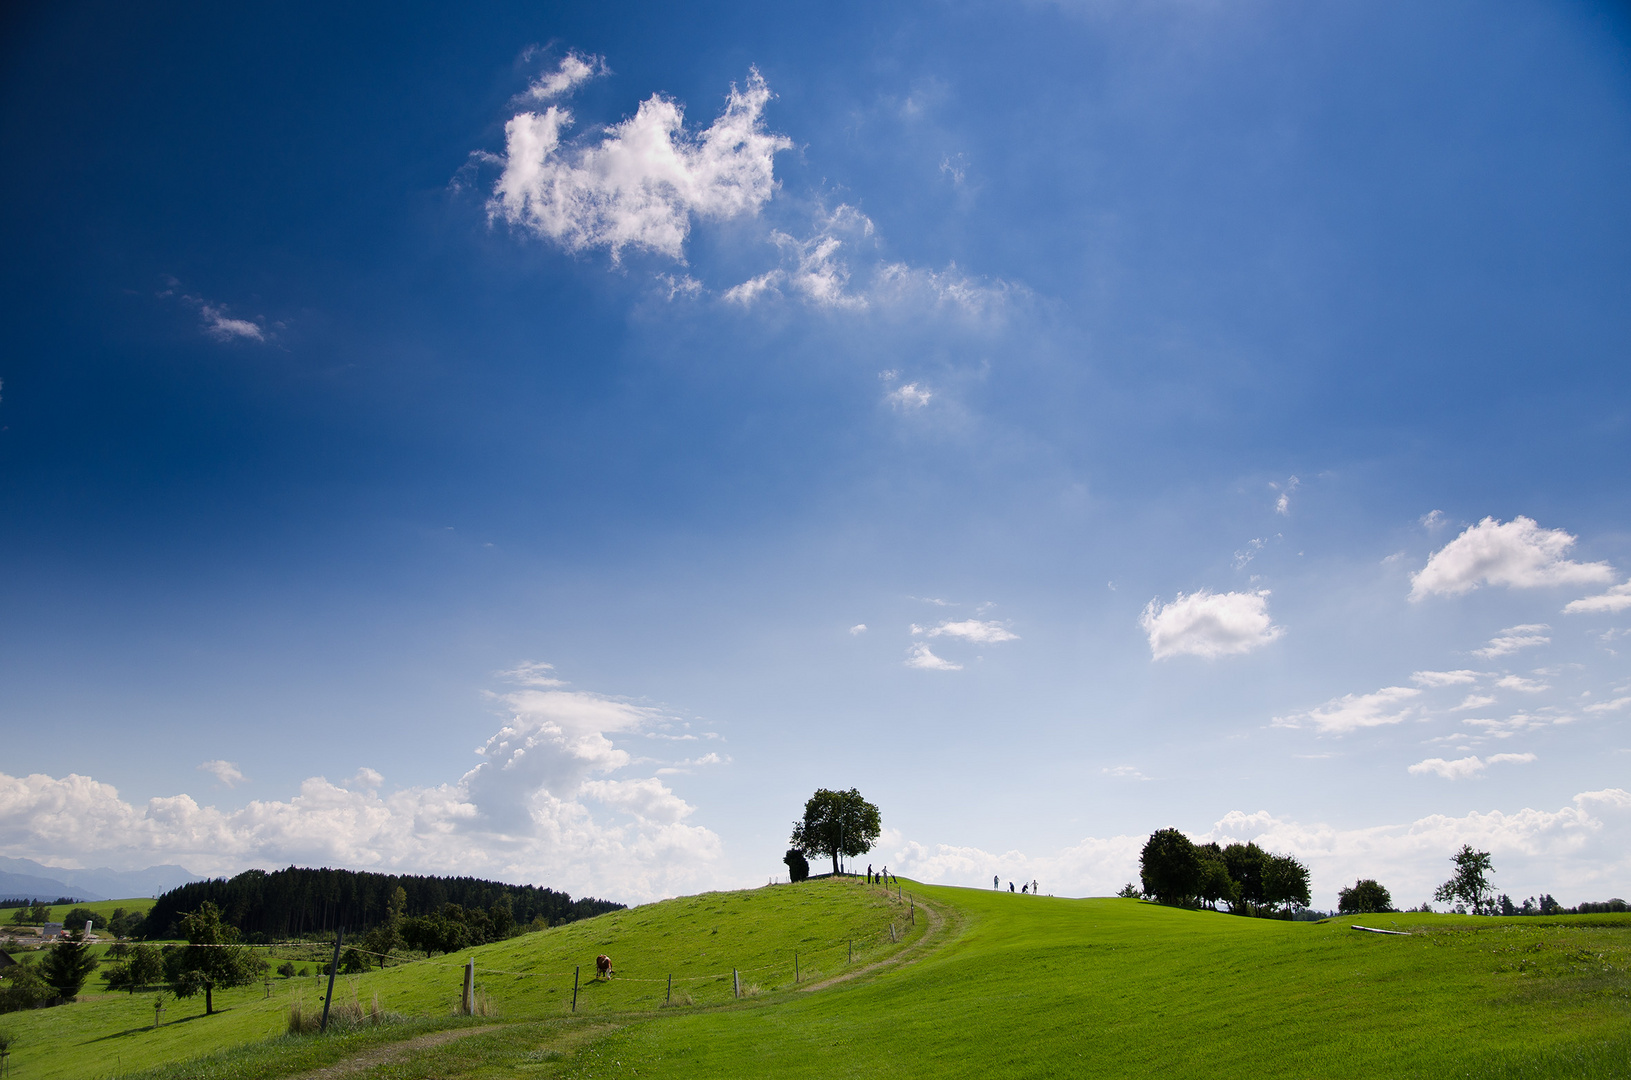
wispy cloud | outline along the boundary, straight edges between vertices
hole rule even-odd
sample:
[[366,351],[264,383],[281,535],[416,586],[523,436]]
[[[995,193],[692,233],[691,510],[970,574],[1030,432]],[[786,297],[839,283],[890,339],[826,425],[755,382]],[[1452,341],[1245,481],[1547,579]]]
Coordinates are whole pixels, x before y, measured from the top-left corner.
[[1393,686],[1363,695],[1350,694],[1333,700],[1318,708],[1273,719],[1273,726],[1291,728],[1312,727],[1321,734],[1345,734],[1362,729],[1401,723],[1413,713],[1413,701],[1423,692],[1415,688]]
[[1474,756],[1451,760],[1440,758],[1431,758],[1409,766],[1407,771],[1413,775],[1435,775],[1450,780],[1464,779],[1479,775],[1493,764],[1522,764],[1534,762],[1537,756],[1532,753],[1512,754],[1512,753],[1495,754],[1485,759]]
[[1002,623],[972,619],[956,621],[945,621],[930,629],[913,624],[910,631],[915,635],[919,634],[931,638],[946,636],[960,639],[979,644],[990,644],[1018,640],[1018,636]]
[[1135,767],[1128,765],[1118,765],[1118,766],[1100,769],[1102,774],[1113,778],[1143,781],[1151,779]]
[[909,667],[922,670],[951,671],[962,670],[963,665],[945,659],[934,654],[927,642],[916,642],[910,648],[908,658],[904,663]]
[[1490,640],[1486,647],[1472,651],[1474,655],[1487,659],[1508,655],[1523,649],[1549,644],[1552,638],[1543,633],[1551,628],[1545,624],[1523,624],[1502,630]]
[[1250,652],[1275,640],[1283,634],[1283,628],[1273,624],[1267,609],[1268,591],[1216,593],[1204,589],[1192,594],[1179,593],[1173,602],[1163,604],[1158,600],[1151,600],[1141,615],[1140,624],[1147,635],[1153,658],[1157,660],[1183,655],[1195,655],[1210,659]]
[[1452,671],[1418,671],[1412,674],[1411,679],[1419,685],[1430,688],[1437,688],[1454,685],[1473,684],[1479,677],[1479,673],[1471,670],[1461,669]]
[[1300,485],[1300,479],[1293,474],[1286,482],[1283,487],[1279,484],[1271,483],[1270,487],[1279,493],[1274,507],[1277,513],[1284,516],[1289,516],[1291,496]]
[[1601,613],[1616,614],[1631,608],[1631,581],[1610,587],[1605,593],[1575,600],[1566,605],[1563,611],[1570,614],[1589,613]]
[[539,102],[547,102],[569,94],[578,86],[595,77],[609,73],[604,58],[599,56],[587,56],[572,50],[563,58],[554,70],[545,73],[529,85],[526,97]]
[[1430,557],[1423,569],[1412,576],[1411,601],[1419,601],[1430,595],[1460,595],[1487,584],[1518,588],[1529,588],[1558,585],[1606,583],[1614,578],[1614,570],[1607,562],[1581,563],[1565,559],[1565,554],[1575,543],[1577,538],[1562,530],[1541,528],[1535,520],[1520,515],[1505,525],[1490,516],[1470,527]]
[[1499,688],[1527,693],[1541,692],[1551,688],[1549,684],[1515,675],[1507,675],[1497,680],[1495,685]]
[[248,779],[235,763],[218,759],[204,762],[197,766],[198,770],[210,774],[221,784],[230,788]]

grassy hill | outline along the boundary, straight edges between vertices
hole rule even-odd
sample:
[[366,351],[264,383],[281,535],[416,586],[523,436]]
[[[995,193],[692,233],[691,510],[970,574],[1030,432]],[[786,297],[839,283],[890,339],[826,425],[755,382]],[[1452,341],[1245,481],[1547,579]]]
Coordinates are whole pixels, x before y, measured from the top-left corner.
[[[686,898],[620,912],[434,961],[341,980],[344,992],[418,1019],[339,1038],[276,1039],[294,993],[314,1001],[322,989],[316,976],[217,995],[228,1011],[205,1019],[199,1002],[170,1002],[165,1027],[151,1032],[151,999],[104,995],[64,1008],[0,1018],[18,1039],[12,1063],[17,1079],[111,1076],[230,1047],[221,1057],[152,1074],[179,1077],[280,1076],[354,1054],[371,1055],[395,1077],[821,1076],[930,1076],[1481,1077],[1625,1077],[1631,1068],[1631,915],[1504,919],[1399,914],[1319,924],[1277,922],[1170,909],[1128,900],[1068,900],[908,885],[936,914],[911,923],[905,906],[855,881],[830,880]],[[453,1019],[462,961],[473,954],[488,1016]],[[598,951],[614,957],[620,977],[603,984],[588,978]],[[1402,937],[1354,933],[1353,921],[1411,931]],[[570,1012],[572,968],[585,966],[576,1015]],[[730,969],[740,969],[747,997],[734,999]],[[674,1006],[664,1007],[668,974],[674,974]]]

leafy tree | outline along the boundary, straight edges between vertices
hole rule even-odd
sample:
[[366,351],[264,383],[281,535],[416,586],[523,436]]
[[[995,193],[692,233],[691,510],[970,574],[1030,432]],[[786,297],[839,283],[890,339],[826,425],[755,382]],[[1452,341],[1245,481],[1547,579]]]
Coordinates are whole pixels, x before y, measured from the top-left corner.
[[1217,844],[1213,843],[1197,847],[1197,854],[1201,862],[1201,874],[1197,890],[1198,897],[1215,911],[1218,900],[1223,900],[1233,905],[1239,899],[1239,887],[1228,872],[1227,865]]
[[295,976],[296,970],[294,963],[291,961],[286,961],[277,968],[277,973],[284,978],[290,978]]
[[790,881],[794,883],[806,880],[809,876],[809,864],[803,852],[796,848],[788,849],[783,861],[789,868]]
[[1265,903],[1275,907],[1284,906],[1290,911],[1310,904],[1309,875],[1308,868],[1291,856],[1272,854],[1267,856],[1264,865],[1263,888]]
[[1140,868],[1143,892],[1162,904],[1182,904],[1199,894],[1203,870],[1200,857],[1193,843],[1179,830],[1169,828],[1152,833],[1142,851]]
[[343,954],[340,969],[340,974],[349,975],[366,973],[370,968],[370,958],[353,947],[347,947]]
[[51,921],[51,908],[42,902],[36,902],[29,909],[28,921],[33,924],[38,925]]
[[1390,892],[1373,879],[1360,879],[1354,886],[1340,890],[1338,913],[1343,914],[1353,914],[1389,912],[1393,910]]
[[83,930],[87,922],[91,923],[92,929],[105,929],[109,923],[106,918],[89,908],[81,906],[73,909],[63,920],[66,928]]
[[12,924],[20,926],[27,922],[29,914],[29,905],[24,903],[15,910],[11,920]]
[[0,1013],[36,1008],[46,1005],[56,996],[56,991],[42,978],[37,965],[25,959],[0,971]]
[[1456,870],[1451,878],[1435,890],[1433,900],[1441,902],[1456,902],[1464,904],[1474,914],[1485,914],[1492,906],[1492,890],[1487,877],[1493,870],[1490,853],[1474,851],[1470,845],[1464,844],[1460,851],[1450,858]]
[[220,909],[213,902],[205,901],[197,911],[182,916],[179,928],[189,945],[165,951],[165,974],[173,993],[179,998],[192,997],[202,990],[206,1001],[206,1015],[213,1014],[213,990],[247,985],[256,981],[268,967],[267,962],[239,944],[239,932],[223,921]]
[[1140,898],[1142,895],[1140,888],[1135,884],[1128,882],[1120,889],[1116,895],[1120,898]]
[[115,908],[107,923],[108,930],[120,939],[131,937],[136,934],[143,920],[143,913],[122,908]]
[[109,991],[125,990],[133,995],[137,990],[160,983],[165,975],[162,955],[157,947],[149,944],[137,944],[126,952],[122,962],[111,967],[105,977]]
[[41,974],[45,982],[53,988],[62,1000],[71,1001],[75,999],[89,976],[98,966],[99,962],[91,953],[89,945],[85,943],[82,931],[75,930],[68,938],[59,941],[49,949],[41,966]]
[[840,856],[858,856],[870,850],[881,832],[881,819],[877,806],[865,801],[856,788],[847,791],[817,790],[806,803],[803,819],[795,823],[790,840],[791,845],[809,854],[831,856],[834,876],[838,873]]
[[1561,904],[1554,899],[1551,895],[1543,893],[1539,899],[1538,907],[1541,915],[1553,915],[1562,913],[1563,909]]
[[1241,844],[1233,843],[1224,848],[1222,854],[1230,876],[1239,886],[1239,902],[1249,907],[1266,903],[1263,888],[1264,866],[1268,856],[1256,843]]

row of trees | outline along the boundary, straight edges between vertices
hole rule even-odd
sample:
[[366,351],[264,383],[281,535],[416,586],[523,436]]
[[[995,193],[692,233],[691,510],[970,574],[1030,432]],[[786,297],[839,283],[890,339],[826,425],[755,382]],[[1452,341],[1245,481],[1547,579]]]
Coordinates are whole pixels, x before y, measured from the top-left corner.
[[383,874],[326,868],[314,869],[292,867],[277,871],[251,870],[229,879],[193,882],[161,895],[137,935],[151,940],[172,938],[184,913],[198,910],[202,902],[214,903],[251,943],[305,936],[330,936],[341,926],[354,935],[375,928],[390,919],[393,901],[402,896],[398,918],[433,917],[453,906],[466,912],[481,911],[492,921],[495,908],[506,907],[510,927],[502,932],[474,924],[484,940],[494,940],[519,927],[557,925],[623,908],[622,904],[591,898],[575,899],[565,892],[528,885],[519,886],[473,878]]
[[1223,846],[1213,843],[1197,845],[1177,829],[1163,829],[1151,834],[1142,851],[1140,865],[1141,888],[1130,884],[1122,890],[1122,895],[1140,895],[1164,904],[1205,907],[1216,910],[1219,902],[1228,903],[1230,912],[1256,915],[1287,914],[1310,904],[1309,869],[1291,856],[1266,852],[1254,843]]

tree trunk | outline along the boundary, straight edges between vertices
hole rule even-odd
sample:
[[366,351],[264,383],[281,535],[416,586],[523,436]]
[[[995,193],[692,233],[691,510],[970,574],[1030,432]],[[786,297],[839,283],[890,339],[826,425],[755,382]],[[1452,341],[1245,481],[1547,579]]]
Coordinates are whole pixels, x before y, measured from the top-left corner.
[[206,984],[205,990],[206,996],[206,1015],[213,1015],[212,992],[212,988]]

